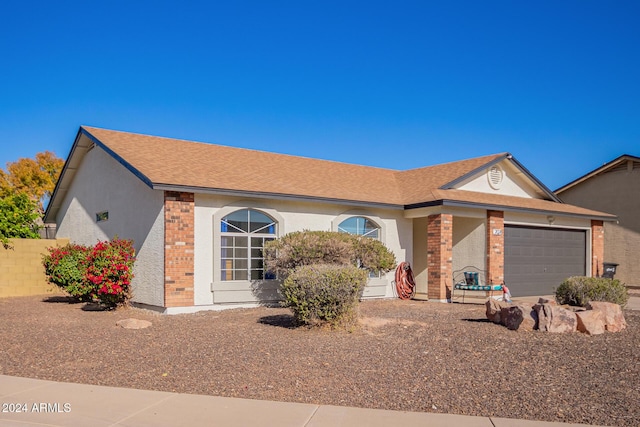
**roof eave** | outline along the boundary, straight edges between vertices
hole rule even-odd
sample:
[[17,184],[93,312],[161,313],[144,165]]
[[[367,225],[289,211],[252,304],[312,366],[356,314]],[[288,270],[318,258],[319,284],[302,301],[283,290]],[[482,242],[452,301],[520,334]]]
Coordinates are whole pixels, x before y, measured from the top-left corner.
[[125,160],[115,152],[93,135],[87,130],[81,126],[80,131],[90,139],[94,144],[102,149],[143,182],[152,189],[154,184],[153,184],[152,180],[145,175],[138,169]]
[[[62,202],[57,199],[64,196],[67,193],[61,194],[65,185],[71,185],[65,181],[74,179],[69,169],[72,162],[76,156],[80,155],[84,156],[89,150],[89,147],[79,147],[80,140],[83,136],[87,137],[94,145],[102,149],[152,189],[153,185],[151,180],[135,168],[89,132],[88,130],[81,126],[78,131],[75,139],[64,165],[46,209],[43,218],[43,223],[56,223],[55,218]],[[79,149],[82,149],[82,154]]]
[[[67,156],[64,164],[46,208],[43,218],[43,222],[46,224],[55,222],[55,215],[57,212],[58,207],[55,204],[56,199],[60,190],[60,188],[67,175],[69,167],[71,160],[75,153],[78,146],[79,141],[82,134],[82,128],[80,128],[77,133],[69,153]],[[54,217],[54,221],[49,220],[52,214]]]
[[611,215],[599,215],[572,213],[550,209],[543,209],[520,207],[516,207],[497,204],[469,202],[463,201],[441,199],[425,202],[405,205],[404,209],[409,210],[428,207],[435,207],[440,206],[453,207],[472,208],[490,210],[497,210],[522,213],[552,214],[562,216],[593,219],[611,222],[618,220],[617,216]]
[[564,203],[559,197],[530,172],[530,171],[513,156],[509,155],[510,160],[530,179],[543,190],[546,195],[552,200],[559,203]]
[[196,193],[200,194],[223,195],[230,196],[285,200],[291,201],[292,200],[306,202],[316,202],[347,205],[352,206],[389,209],[400,210],[404,210],[404,205],[391,203],[368,201],[344,199],[303,195],[279,193],[273,193],[219,188],[199,187],[159,183],[156,183],[151,187],[155,190]]

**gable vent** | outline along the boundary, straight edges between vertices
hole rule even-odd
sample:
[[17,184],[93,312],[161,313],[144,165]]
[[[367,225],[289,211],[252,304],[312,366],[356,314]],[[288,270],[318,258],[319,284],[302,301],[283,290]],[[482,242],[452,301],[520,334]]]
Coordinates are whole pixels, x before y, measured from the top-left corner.
[[504,173],[501,167],[496,164],[489,169],[487,174],[489,185],[495,190],[499,189],[503,181]]

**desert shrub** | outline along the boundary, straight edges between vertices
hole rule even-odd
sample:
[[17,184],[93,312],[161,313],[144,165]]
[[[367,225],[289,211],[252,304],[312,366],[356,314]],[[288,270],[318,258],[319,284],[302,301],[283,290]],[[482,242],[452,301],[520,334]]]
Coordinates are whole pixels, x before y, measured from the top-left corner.
[[349,328],[354,325],[357,319],[357,304],[368,278],[368,274],[365,270],[352,266],[345,266],[325,264],[299,266],[286,278],[281,287],[281,292],[284,298],[284,305],[292,310],[297,323],[311,326],[326,325],[336,328]]
[[133,267],[135,260],[133,242],[129,240],[123,240],[116,237],[111,241],[100,241],[93,247],[71,244],[58,248],[49,248],[49,254],[43,257],[43,264],[49,281],[80,301],[96,301],[109,308],[127,304],[131,297],[130,283],[133,276]]
[[61,247],[49,248],[49,254],[43,257],[43,263],[45,270],[49,282],[57,286],[70,295],[81,301],[89,301],[92,299],[93,287],[85,281],[87,255],[90,248],[82,245],[72,244],[68,244]]
[[281,277],[285,277],[294,269],[301,266],[321,264],[344,265],[353,265],[374,273],[385,273],[395,268],[396,262],[394,254],[379,241],[371,238],[344,233],[320,231],[303,231],[290,233],[278,239],[265,243],[264,250],[265,262],[267,269],[274,271]]
[[268,270],[274,272],[285,281],[281,284],[280,292],[284,300],[283,305],[291,308],[298,323],[309,325],[327,324],[333,327],[352,327],[357,319],[357,304],[370,274],[387,272],[395,267],[396,262],[394,254],[380,242],[374,239],[345,233],[318,231],[303,231],[290,233],[276,240],[265,243],[264,248],[265,265]]
[[624,307],[629,298],[626,286],[617,279],[599,278],[593,277],[575,276],[567,278],[556,290],[556,301],[561,304],[566,304],[585,307],[591,301],[604,301],[618,304]]
[[349,235],[352,239],[351,244],[355,253],[354,260],[358,266],[372,273],[385,273],[392,270],[396,267],[396,260],[394,254],[383,244],[380,241],[366,237]]
[[99,242],[92,248],[87,257],[87,267],[85,279],[93,285],[95,298],[104,305],[110,307],[127,304],[131,297],[130,283],[133,277],[133,267],[135,260],[133,242],[129,240],[123,240],[116,238],[111,241]]

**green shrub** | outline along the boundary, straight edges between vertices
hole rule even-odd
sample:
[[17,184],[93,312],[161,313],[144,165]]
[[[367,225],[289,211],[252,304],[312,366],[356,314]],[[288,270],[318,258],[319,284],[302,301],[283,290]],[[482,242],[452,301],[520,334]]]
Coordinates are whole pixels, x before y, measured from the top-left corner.
[[133,241],[129,240],[123,240],[116,237],[112,241],[98,242],[88,253],[86,262],[87,266],[85,281],[93,284],[94,298],[107,307],[114,307],[127,304],[131,297],[130,283],[133,277],[133,266],[135,261]]
[[592,277],[575,276],[567,279],[556,289],[556,301],[560,304],[565,304],[584,307],[591,301],[604,301],[618,304],[624,307],[629,298],[626,286],[617,279],[600,278]]
[[379,241],[366,237],[337,232],[315,231],[303,231],[290,233],[276,240],[265,243],[264,249],[265,263],[268,269],[277,273],[279,277],[284,277],[297,267],[308,265],[322,264],[343,265],[353,265],[374,273],[385,273],[395,268],[396,262],[394,254]]
[[286,278],[281,287],[281,292],[284,298],[284,305],[292,310],[297,323],[311,326],[328,325],[334,328],[351,328],[357,320],[357,304],[360,296],[368,279],[368,274],[365,270],[352,266],[344,266],[325,264],[299,266]]
[[69,244],[63,247],[49,249],[49,254],[43,257],[43,264],[49,281],[80,301],[96,301],[109,308],[127,304],[131,297],[130,283],[133,277],[133,267],[135,260],[133,242],[129,240],[121,240],[116,237],[111,241],[99,242],[92,247],[73,244]]
[[276,240],[265,243],[264,248],[265,265],[268,270],[276,273],[280,279],[285,279],[279,290],[284,299],[284,305],[291,308],[298,323],[308,325],[328,325],[335,328],[340,327],[349,329],[357,320],[357,304],[370,274],[386,273],[396,267],[395,255],[379,241],[366,237],[344,233],[319,231],[303,231],[290,233]]
[[86,246],[74,244],[68,244],[61,247],[49,248],[49,254],[43,257],[43,264],[50,283],[54,284],[70,295],[81,301],[92,301],[93,286],[85,280],[87,265],[86,261],[90,248]]
[[360,267],[368,271],[376,274],[381,273],[385,273],[392,270],[396,267],[396,261],[395,256],[386,246],[376,239],[360,236],[352,236],[351,244],[354,250],[356,264]]

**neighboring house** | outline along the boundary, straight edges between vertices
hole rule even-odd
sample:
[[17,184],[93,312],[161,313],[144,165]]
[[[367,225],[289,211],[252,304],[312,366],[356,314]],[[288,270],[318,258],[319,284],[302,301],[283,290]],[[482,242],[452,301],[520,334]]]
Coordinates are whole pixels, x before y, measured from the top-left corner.
[[[618,217],[618,222],[606,222],[605,227],[605,243],[604,262],[619,264],[616,269],[615,277],[628,285],[640,286],[640,263],[638,262],[640,250],[640,157],[623,155],[613,160],[556,190],[556,194],[565,202],[591,209],[601,210],[613,213]],[[600,269],[597,273],[602,274],[604,270]]]
[[[135,241],[137,256],[133,286],[135,302],[171,313],[277,300],[277,281],[263,270],[261,249],[263,242],[297,230],[329,230],[355,233],[377,238],[393,251],[398,261],[410,261],[417,283],[417,299],[449,301],[454,272],[470,265],[486,271],[485,281],[508,284],[513,295],[549,294],[568,275],[593,275],[602,259],[603,221],[614,221],[616,216],[565,204],[508,153],[493,155],[405,171],[384,169],[86,127],[81,126],[49,204],[44,222],[57,223],[57,235],[86,245],[117,236]],[[370,279],[363,297],[394,297],[393,272]]]

